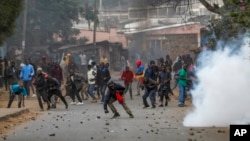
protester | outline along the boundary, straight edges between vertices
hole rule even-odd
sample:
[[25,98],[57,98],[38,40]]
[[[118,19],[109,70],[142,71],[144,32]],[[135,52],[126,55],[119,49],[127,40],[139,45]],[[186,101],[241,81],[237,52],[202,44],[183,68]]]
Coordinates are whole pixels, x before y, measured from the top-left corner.
[[124,81],[125,89],[124,94],[128,93],[126,92],[129,91],[130,97],[130,99],[133,99],[132,92],[132,84],[134,76],[133,72],[130,70],[129,66],[126,66],[124,71],[122,72],[121,79],[122,80]]
[[24,101],[23,97],[27,95],[27,92],[22,83],[21,81],[18,85],[18,83],[14,84],[11,85],[10,90],[10,94],[9,101],[7,107],[8,108],[10,108],[13,101],[16,95],[18,96],[18,108],[21,108],[22,100],[23,102],[23,107],[24,105]]
[[120,116],[119,112],[116,109],[113,104],[113,102],[117,101],[117,99],[120,104],[121,104],[124,109],[128,114],[130,118],[134,118],[134,116],[131,111],[128,107],[127,104],[126,104],[123,96],[124,94],[125,87],[124,87],[121,85],[112,81],[109,81],[107,85],[108,86],[108,90],[105,96],[104,107],[104,111],[105,113],[109,113],[108,109],[107,108],[107,104],[111,110],[114,114],[112,118],[116,118]]
[[[51,77],[47,75],[45,76],[46,82],[46,89],[48,93],[48,99],[51,103],[51,99],[52,95],[56,95],[57,96],[62,100],[65,105],[65,109],[68,109],[68,105],[65,99],[62,95],[62,93],[60,89],[60,85],[59,81],[55,78]],[[56,109],[56,105],[54,105],[55,107]]]
[[50,108],[50,105],[47,94],[46,87],[45,76],[43,75],[46,75],[42,72],[42,68],[38,67],[40,68],[37,68],[37,73],[35,77],[34,86],[36,87],[36,91],[38,103],[40,107],[41,111],[44,111],[42,100],[43,98],[43,101],[47,103],[47,110],[51,109]]

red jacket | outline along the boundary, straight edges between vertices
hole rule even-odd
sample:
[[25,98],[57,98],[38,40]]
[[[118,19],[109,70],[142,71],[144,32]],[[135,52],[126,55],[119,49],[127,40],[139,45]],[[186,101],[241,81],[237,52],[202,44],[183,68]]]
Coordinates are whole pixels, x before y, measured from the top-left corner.
[[126,85],[132,82],[134,77],[134,75],[132,71],[130,70],[127,71],[125,70],[122,72],[121,79],[124,80],[124,84]]

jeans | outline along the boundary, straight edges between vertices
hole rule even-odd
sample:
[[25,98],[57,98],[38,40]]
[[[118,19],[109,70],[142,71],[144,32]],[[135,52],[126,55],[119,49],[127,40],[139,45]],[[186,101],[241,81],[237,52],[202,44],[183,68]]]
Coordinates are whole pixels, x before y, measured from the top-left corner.
[[94,94],[95,84],[89,84],[87,89],[87,93],[94,99],[96,99],[96,98]]
[[101,97],[101,102],[104,102],[105,93],[107,86],[108,85],[100,85],[100,91],[102,98]]
[[184,86],[178,85],[179,89],[179,93],[178,102],[179,105],[184,105],[185,104],[186,94],[186,87]]
[[151,105],[154,106],[155,106],[155,101],[156,89],[154,89],[148,90],[146,87],[144,95],[142,97],[144,106],[149,106],[147,102],[147,97],[149,97],[151,102]]

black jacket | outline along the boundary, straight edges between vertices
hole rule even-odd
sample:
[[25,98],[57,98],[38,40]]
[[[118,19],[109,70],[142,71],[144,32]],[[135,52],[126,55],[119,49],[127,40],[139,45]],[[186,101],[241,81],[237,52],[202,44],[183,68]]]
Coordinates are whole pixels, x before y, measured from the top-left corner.
[[37,90],[39,91],[44,90],[46,90],[46,83],[45,79],[44,74],[40,73],[41,74],[37,74],[35,77],[35,80],[34,85],[35,85]]
[[124,93],[125,87],[118,83],[114,83],[114,89],[111,89],[108,87],[107,93],[106,93],[104,101],[104,109],[107,109],[107,105],[111,99],[115,99],[116,101],[116,92],[119,91],[122,96]]

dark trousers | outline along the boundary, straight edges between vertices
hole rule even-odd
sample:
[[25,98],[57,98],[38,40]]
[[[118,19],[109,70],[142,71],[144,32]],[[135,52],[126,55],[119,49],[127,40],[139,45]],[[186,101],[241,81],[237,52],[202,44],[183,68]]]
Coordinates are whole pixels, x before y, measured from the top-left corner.
[[10,92],[9,101],[7,107],[8,108],[10,108],[13,101],[16,95],[18,96],[18,108],[21,108],[22,98],[23,97],[21,93],[11,94]]
[[30,90],[31,80],[23,80],[23,85],[27,92],[27,95],[29,98],[30,94]]
[[55,95],[61,99],[65,105],[66,109],[68,106],[68,105],[60,90],[50,90],[48,93],[48,99],[51,103],[51,98],[54,94]]
[[9,90],[9,86],[8,79],[7,77],[4,77],[4,81],[5,89],[7,92]]
[[160,85],[159,92],[158,91],[160,98],[161,105],[162,104],[165,97],[165,105],[167,105],[168,100],[170,100],[169,96],[168,95],[170,92],[171,94],[170,84],[162,84],[164,85]]
[[104,102],[105,93],[107,86],[105,83],[104,85],[100,85],[100,89],[101,97],[101,102]]
[[71,92],[71,95],[70,95],[73,102],[75,102],[75,95],[80,103],[81,101],[82,103],[82,100],[79,93],[80,93],[81,89],[82,88],[79,89],[73,88]]
[[155,106],[155,101],[156,89],[147,89],[146,87],[144,95],[142,97],[144,106],[149,106],[148,102],[147,101],[147,97],[149,97],[151,102],[151,105],[154,106]]
[[36,92],[37,96],[37,98],[39,105],[42,110],[44,109],[43,107],[42,98],[43,100],[43,101],[47,103],[47,108],[49,109],[50,108],[50,104],[48,98],[46,90],[37,90],[37,94]]

